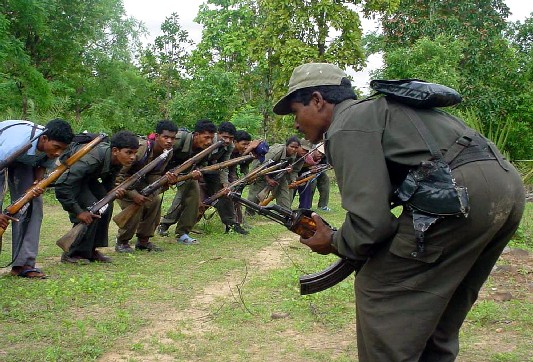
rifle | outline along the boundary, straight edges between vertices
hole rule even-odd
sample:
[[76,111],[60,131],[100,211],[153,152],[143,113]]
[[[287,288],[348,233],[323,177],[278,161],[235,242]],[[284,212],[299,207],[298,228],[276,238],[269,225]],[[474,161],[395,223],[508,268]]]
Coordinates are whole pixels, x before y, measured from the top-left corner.
[[272,166],[267,167],[262,170],[254,175],[248,182],[248,183],[252,183],[256,181],[256,179],[260,177],[270,173],[273,171],[277,170],[278,168],[285,167],[288,163],[289,162],[285,160],[285,161],[280,162],[272,165]]
[[[145,175],[159,165],[162,161],[166,159],[170,153],[170,150],[164,150],[162,154],[155,158],[149,163],[108,192],[103,198],[95,203],[87,209],[90,212],[95,215],[100,214],[101,210],[105,208],[110,203],[116,199],[116,192],[120,189],[127,189],[131,187],[141,179]],[[80,222],[73,227],[69,232],[55,242],[57,245],[66,252],[69,250],[72,243],[86,231],[87,227],[84,223]]]
[[293,182],[288,185],[289,189],[294,189],[316,178],[323,172],[327,170],[330,166],[326,164],[324,165],[317,166],[317,170],[315,171],[308,171],[304,173],[298,178]]
[[[55,181],[71,166],[85,155],[107,136],[104,134],[100,134],[90,142],[86,144],[57,167],[46,177],[31,187],[17,200],[4,210],[5,215],[12,217],[19,212],[23,213],[28,206],[31,200],[36,197],[34,193],[35,189],[44,189]],[[1,238],[6,229],[0,228],[0,251],[1,249]]]
[[256,168],[240,179],[237,180],[228,185],[227,187],[220,190],[219,191],[203,201],[204,204],[211,205],[219,198],[226,195],[227,191],[246,184],[252,179],[260,172],[271,166],[275,161],[269,160],[262,165]]
[[[180,165],[168,171],[179,178],[180,177],[180,173],[188,169],[201,160],[216,149],[224,145],[224,141],[219,141],[188,159]],[[141,190],[140,194],[146,197],[150,196],[154,194],[159,194],[167,190],[170,184],[167,175],[165,174],[157,180],[152,183]],[[142,206],[134,203],[125,208],[113,218],[115,222],[119,227],[125,225],[125,223],[131,216],[136,214]],[[192,178],[192,175],[188,178]]]
[[[252,154],[248,155],[242,156],[208,166],[197,170],[203,174],[209,172],[215,171],[238,164],[250,160],[254,158]],[[138,210],[138,208],[130,208],[129,206],[123,210],[119,213],[113,217],[113,221],[116,223],[119,228],[125,227],[126,223]],[[185,181],[193,177],[193,173],[191,172],[184,175],[177,176],[177,182]]]
[[[257,194],[257,197],[260,202],[259,204],[262,206],[268,205],[274,198],[274,197],[271,193],[275,186],[267,185]],[[308,155],[313,152],[324,143],[321,142],[314,147],[305,154],[300,157],[293,162],[290,166],[292,166],[296,164],[302,160]],[[276,181],[280,180],[284,176],[285,176],[290,169],[280,172],[272,178]]]
[[[316,230],[316,222],[311,218],[312,210],[304,209],[290,210],[278,205],[266,206],[261,206],[241,197],[240,195],[234,192],[230,192],[228,196],[231,200],[244,206],[263,216],[264,216],[284,226],[288,229],[304,238],[309,238],[313,236]],[[329,288],[337,284],[359,269],[356,262],[345,257],[339,257],[341,258],[322,271],[315,273],[302,276],[299,279],[301,295],[312,294]]]
[[20,156],[25,153],[32,147],[32,143],[41,136],[45,134],[48,130],[45,128],[42,132],[30,139],[28,142],[8,156],[5,160],[0,161],[0,171],[1,171],[16,159]]

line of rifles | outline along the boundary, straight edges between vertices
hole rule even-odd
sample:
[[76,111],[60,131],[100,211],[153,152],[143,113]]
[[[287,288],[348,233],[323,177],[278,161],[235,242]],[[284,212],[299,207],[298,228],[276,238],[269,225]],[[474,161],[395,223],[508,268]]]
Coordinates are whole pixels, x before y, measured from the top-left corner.
[[[279,180],[292,169],[286,161],[277,163],[268,159],[259,166],[203,201],[206,206],[214,205],[220,197],[226,197],[258,214],[283,225],[291,231],[306,239],[313,236],[316,230],[316,224],[311,216],[312,211],[308,209],[291,210],[277,205],[268,205],[273,199],[273,187],[268,185],[257,195],[260,201],[258,204],[241,197],[241,192],[245,186],[252,183],[260,177],[275,173],[274,180]],[[20,216],[24,214],[31,200],[40,194],[37,189],[43,190],[50,186],[67,170],[106,138],[106,134],[100,134],[63,161],[44,178],[27,190],[24,195],[7,207],[3,212],[10,220],[17,221]],[[320,272],[299,277],[301,295],[319,292],[339,283],[354,272],[353,262],[346,258],[340,256],[338,260]],[[100,200],[88,208],[91,213],[97,214],[116,198],[118,189],[130,189],[169,155],[170,151],[164,151],[163,153],[111,190]],[[191,157],[180,165],[168,171],[180,182],[193,178],[193,172],[183,173],[192,168],[216,149],[222,146],[223,142],[219,141]],[[172,186],[166,174],[140,191],[143,196],[150,197],[164,192]],[[88,227],[83,223],[78,223],[66,234],[55,243],[65,251],[69,249],[72,243]],[[198,169],[202,173],[211,172],[249,161],[255,157],[252,153]],[[328,164],[303,174],[288,186],[292,189],[304,185],[326,171]],[[113,217],[116,224],[121,228],[131,216],[140,211],[140,205],[132,204]],[[14,152],[5,160],[0,163],[0,171],[29,149],[33,140],[32,140]],[[0,251],[1,249],[1,238],[6,229],[0,228]],[[299,162],[304,156],[293,163]]]

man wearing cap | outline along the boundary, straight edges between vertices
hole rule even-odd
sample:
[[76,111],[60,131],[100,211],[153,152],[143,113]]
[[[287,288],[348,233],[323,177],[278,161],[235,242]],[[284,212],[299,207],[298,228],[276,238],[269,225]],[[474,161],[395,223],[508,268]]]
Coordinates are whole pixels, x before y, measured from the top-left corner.
[[[301,168],[298,174],[298,178],[309,176],[313,174],[315,175],[318,173],[316,166],[320,163],[322,156],[320,152],[316,149],[314,149],[314,145],[307,140],[301,138],[301,145],[297,155],[301,157]],[[316,184],[316,178],[314,178],[296,187],[299,198],[299,208],[303,208],[310,209],[312,206],[313,188]],[[293,199],[296,195],[293,192]]]
[[[505,246],[518,228],[525,202],[524,188],[519,175],[511,164],[504,159],[492,143],[466,126],[461,120],[431,108],[415,109],[394,101],[387,96],[357,100],[345,73],[334,64],[310,63],[295,68],[289,83],[289,91],[273,108],[278,115],[294,114],[296,127],[312,142],[325,141],[326,156],[334,169],[341,194],[343,207],[347,212],[345,222],[337,231],[329,229],[316,214],[317,231],[313,237],[300,241],[319,254],[334,253],[351,259],[359,266],[355,285],[357,320],[357,340],[359,361],[454,361],[459,351],[459,329],[476,299],[480,289]],[[410,200],[404,201],[403,213],[397,218],[390,211],[391,203],[396,202],[395,191],[433,157],[435,147],[439,149],[448,165],[442,169],[453,174],[452,184],[458,193],[463,186],[468,192],[469,212],[453,217],[437,216],[426,230],[414,232],[431,217],[422,213],[423,223],[414,225],[413,215],[421,215]],[[447,151],[457,154],[448,162]],[[412,197],[419,197],[415,188]],[[458,142],[467,139],[471,142]]]

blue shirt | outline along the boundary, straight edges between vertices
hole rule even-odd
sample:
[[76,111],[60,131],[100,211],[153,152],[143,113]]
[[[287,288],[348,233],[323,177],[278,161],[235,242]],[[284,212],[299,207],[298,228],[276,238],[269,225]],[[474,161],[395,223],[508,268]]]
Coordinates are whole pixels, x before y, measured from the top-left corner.
[[[0,162],[6,159],[13,153],[28,143],[30,139],[42,133],[44,127],[28,121],[18,120],[8,120],[6,121],[0,122]],[[17,161],[28,165],[35,166],[40,161],[46,158],[45,154],[37,150],[38,139],[35,139],[32,143],[32,145],[26,153],[18,157]],[[32,137],[33,127],[36,126],[35,132]]]

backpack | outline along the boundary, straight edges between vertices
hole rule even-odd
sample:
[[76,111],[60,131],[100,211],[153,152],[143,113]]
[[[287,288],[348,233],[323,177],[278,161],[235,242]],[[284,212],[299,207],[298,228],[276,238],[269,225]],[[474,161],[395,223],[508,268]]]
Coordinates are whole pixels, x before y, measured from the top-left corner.
[[446,86],[417,79],[403,79],[399,80],[371,80],[370,87],[378,93],[375,94],[383,94],[391,98],[400,103],[416,108],[424,108],[445,107],[455,105],[462,101],[462,97],[458,92],[451,88]]

